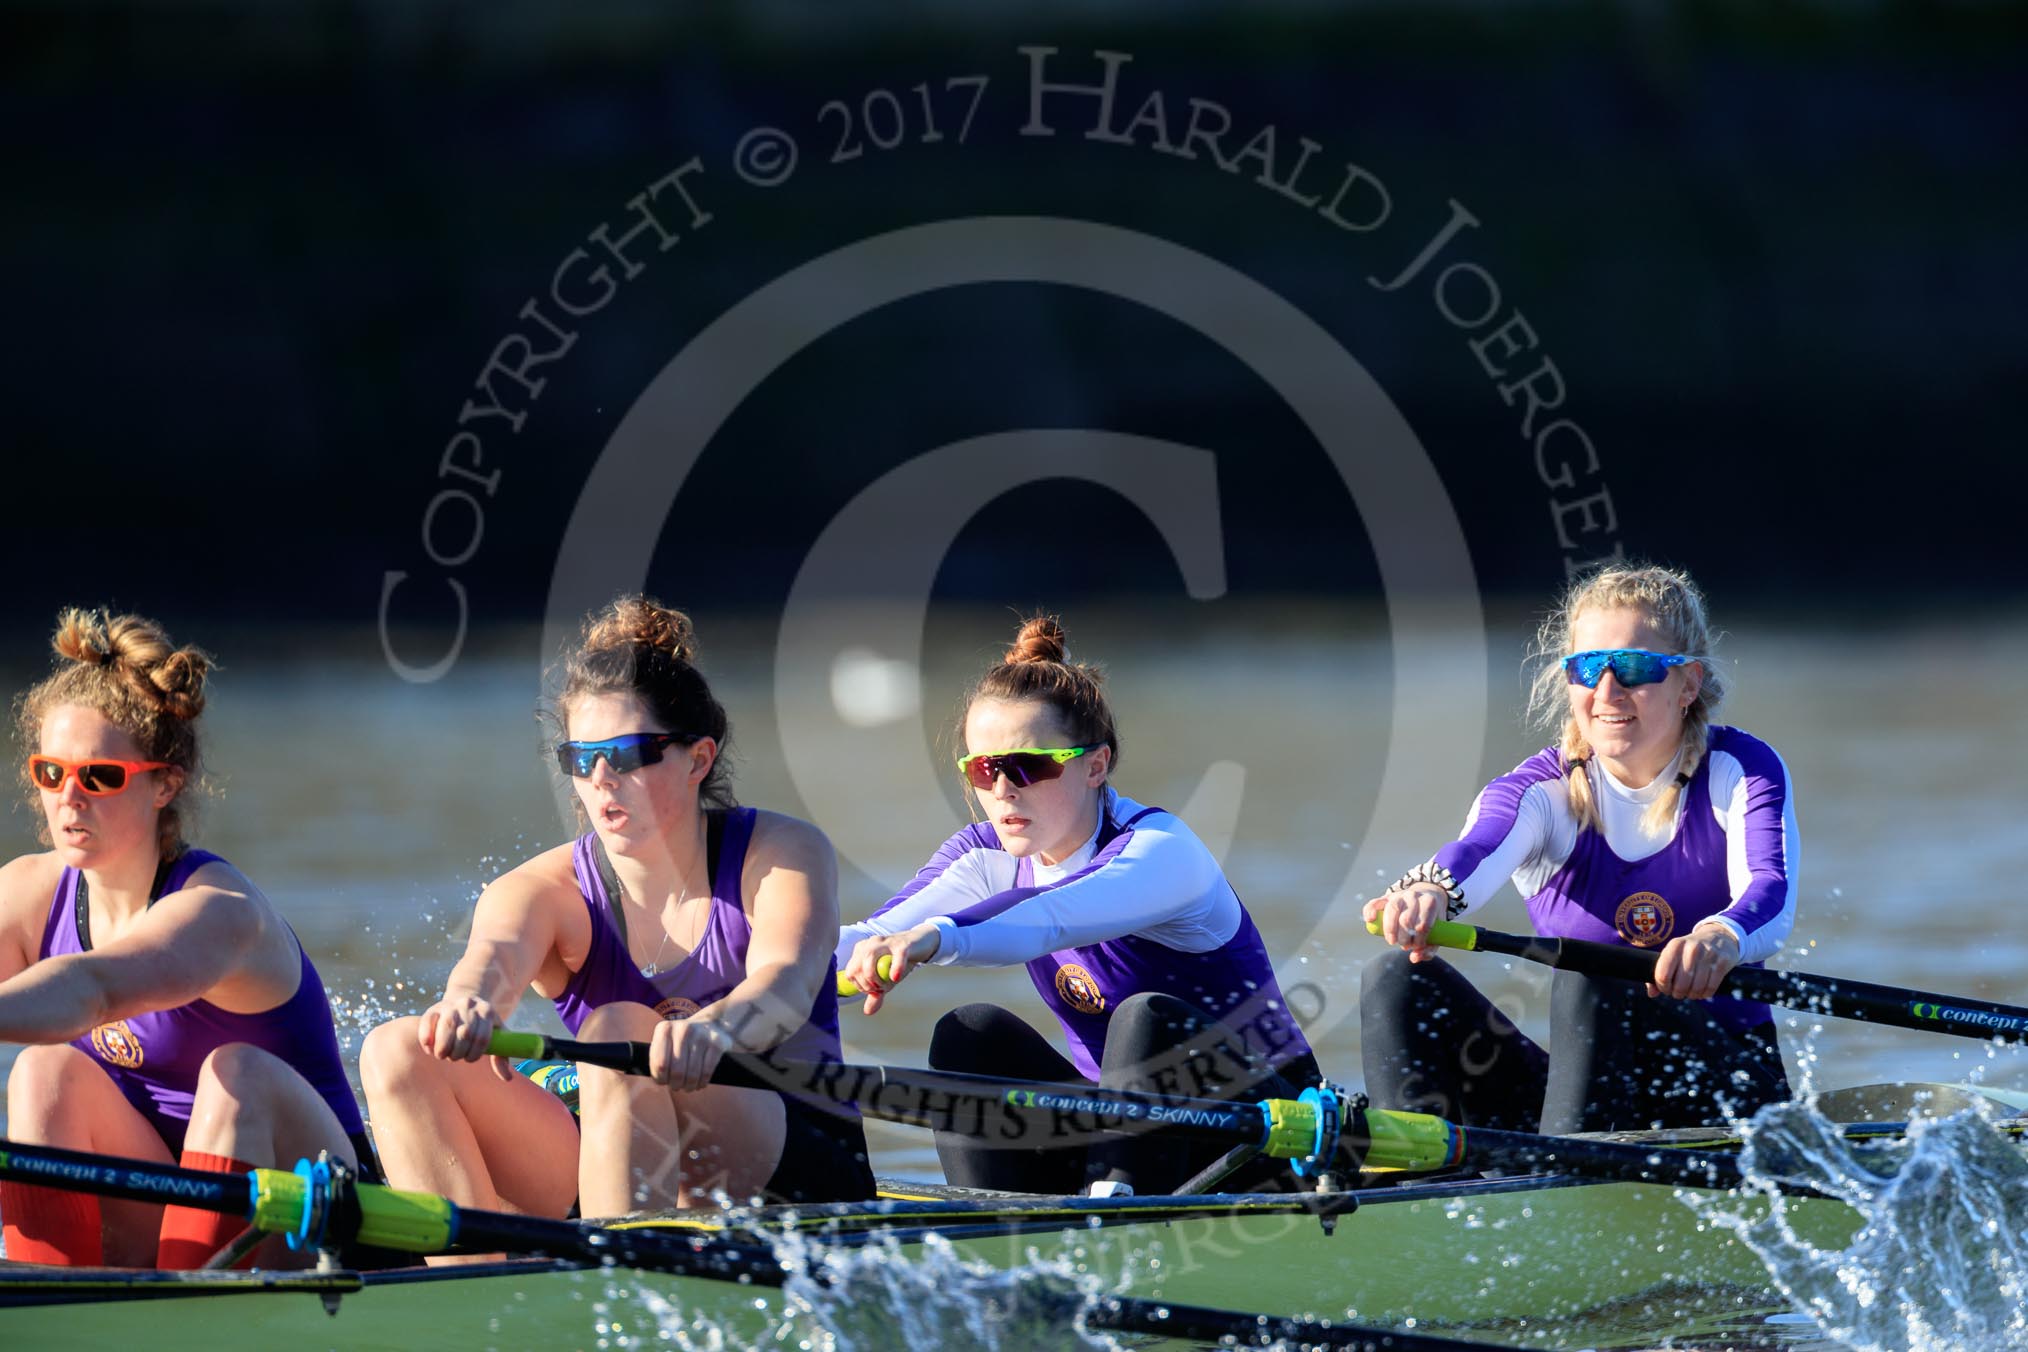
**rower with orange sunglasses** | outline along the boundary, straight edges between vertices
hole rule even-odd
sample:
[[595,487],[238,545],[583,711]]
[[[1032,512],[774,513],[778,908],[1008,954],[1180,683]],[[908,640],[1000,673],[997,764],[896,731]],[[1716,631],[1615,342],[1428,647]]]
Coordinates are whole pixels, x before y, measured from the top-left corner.
[[[50,849],[0,866],[0,1041],[24,1043],[6,1082],[9,1138],[220,1171],[291,1164],[326,1150],[352,1166],[370,1158],[322,983],[287,923],[232,864],[184,842],[185,806],[201,774],[195,723],[204,706],[208,658],[195,648],[176,648],[158,625],[141,617],[72,610],[62,615],[55,638],[56,669],[19,701],[18,733],[29,749],[24,777]],[[160,1207],[0,1182],[0,1215],[9,1259],[74,1265],[197,1267],[234,1237],[245,1223],[204,1211]],[[287,1259],[271,1248],[263,1262]]]
[[[939,1070],[1049,1081],[1088,1079],[1111,1087],[1182,1097],[1293,1097],[1319,1079],[1315,1061],[1283,998],[1259,932],[1210,852],[1177,816],[1130,801],[1109,783],[1119,755],[1119,736],[1096,669],[1066,660],[1064,632],[1054,617],[1025,622],[1011,650],[973,687],[959,731],[968,750],[957,765],[987,819],[952,835],[903,890],[866,921],[842,929],[837,953],[841,974],[866,992],[869,1015],[894,999],[894,987],[922,964],[986,967],[1023,965],[1070,1043],[1068,1061],[1031,1025],[997,1004],[969,1003],[944,1015],[934,1029],[928,1060]],[[1218,1154],[1153,1133],[1121,1142],[936,1133],[945,1173],[953,1184],[1047,1193],[1173,1190]],[[1270,1175],[1253,1169],[1225,1186],[1265,1185]]]

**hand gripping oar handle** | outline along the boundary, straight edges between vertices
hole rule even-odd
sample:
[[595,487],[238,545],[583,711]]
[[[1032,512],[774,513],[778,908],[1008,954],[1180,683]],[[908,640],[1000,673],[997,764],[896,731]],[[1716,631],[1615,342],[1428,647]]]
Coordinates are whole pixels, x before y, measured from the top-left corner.
[[[840,974],[836,979],[836,992],[839,998],[844,999],[860,996],[864,993],[856,983]],[[876,960],[876,971],[882,980],[891,980],[892,959],[891,955],[883,954]]]
[[[1812,1013],[1984,1040],[2028,1042],[2028,1008],[1795,971],[1784,971],[1736,966],[1719,985],[1719,993]],[[1638,982],[1652,981],[1657,953],[1629,947],[1578,940],[1513,935],[1441,920],[1432,924],[1428,940],[1435,946],[1502,953],[1556,968]]]

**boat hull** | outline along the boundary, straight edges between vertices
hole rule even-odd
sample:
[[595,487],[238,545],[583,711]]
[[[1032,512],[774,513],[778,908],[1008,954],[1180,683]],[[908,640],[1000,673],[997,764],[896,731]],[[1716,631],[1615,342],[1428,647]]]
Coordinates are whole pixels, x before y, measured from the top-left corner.
[[[1660,1293],[1696,1296],[1720,1289],[1765,1302],[1766,1274],[1751,1252],[1667,1187],[1536,1177],[1413,1183],[1362,1190],[1356,1210],[1328,1224],[1297,1199],[1272,1196],[1141,1200],[1109,1205],[1089,1199],[1023,1199],[912,1185],[888,1185],[880,1210],[839,1208],[797,1218],[795,1247],[807,1258],[845,1257],[887,1245],[908,1259],[943,1263],[943,1286],[959,1283],[952,1257],[1002,1270],[1051,1268],[1139,1298],[1377,1325],[1434,1325],[1553,1320]],[[81,1347],[359,1349],[609,1346],[614,1326],[652,1338],[661,1325],[721,1328],[737,1342],[757,1341],[795,1314],[796,1297],[760,1282],[747,1283],[520,1259],[510,1263],[331,1276],[324,1292],[285,1288],[268,1274],[204,1274],[166,1282],[154,1274],[74,1274],[24,1268],[0,1269],[0,1344]],[[1788,1202],[1790,1216],[1812,1242],[1841,1248],[1857,1227],[1856,1215],[1836,1202]],[[674,1217],[641,1223],[736,1239],[786,1233],[784,1212],[761,1212],[728,1226],[725,1217]],[[1726,1200],[1738,1209],[1767,1203]]]

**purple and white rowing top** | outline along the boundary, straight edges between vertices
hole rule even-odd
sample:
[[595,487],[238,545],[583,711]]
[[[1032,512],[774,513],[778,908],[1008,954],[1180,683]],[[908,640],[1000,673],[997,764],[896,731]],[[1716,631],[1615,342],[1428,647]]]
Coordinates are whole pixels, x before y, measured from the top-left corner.
[[1271,1064],[1279,1065],[1310,1050],[1280,991],[1259,931],[1208,850],[1181,820],[1162,809],[1142,806],[1107,788],[1095,833],[1081,848],[1053,866],[1007,854],[989,823],[971,824],[950,837],[907,886],[866,921],[842,927],[837,954],[842,961],[860,940],[934,922],[941,937],[934,965],[1025,966],[1039,994],[1063,1027],[1074,1063],[1082,1074],[1096,1081],[1111,1015],[1121,1001],[1143,992],[1166,992],[1225,1022]]
[[[295,993],[278,1007],[253,1014],[226,1011],[202,999],[101,1025],[71,1043],[100,1064],[134,1107],[152,1124],[172,1153],[180,1153],[189,1124],[198,1077],[205,1058],[222,1046],[243,1042],[273,1054],[293,1068],[330,1107],[348,1137],[359,1137],[365,1128],[346,1075],[324,984],[298,940],[300,971]],[[65,867],[52,899],[39,952],[41,959],[84,952],[75,918],[80,871]],[[200,867],[220,860],[215,854],[194,848],[186,850],[167,870],[159,896],[182,890]]]
[[[1773,748],[1739,729],[1715,725],[1709,730],[1708,751],[1682,792],[1675,820],[1655,834],[1641,820],[1649,804],[1677,778],[1675,761],[1647,787],[1629,790],[1593,759],[1585,768],[1605,830],[1580,829],[1568,805],[1563,759],[1557,748],[1547,748],[1486,787],[1472,806],[1462,837],[1438,850],[1432,862],[1447,868],[1463,887],[1465,912],[1475,910],[1510,878],[1525,898],[1537,934],[1654,949],[1710,919],[1736,934],[1743,963],[1758,966],[1778,951],[1794,926],[1798,831],[1786,767]],[[1712,1014],[1732,1028],[1751,1027],[1770,1017],[1764,1004],[1718,996],[1712,1003]]]
[[[574,1035],[592,1010],[614,1001],[631,1001],[651,1007],[665,1018],[683,1018],[727,996],[745,977],[751,927],[743,906],[743,866],[757,816],[754,808],[732,808],[719,815],[712,830],[722,831],[713,875],[710,913],[696,947],[681,962],[650,977],[635,963],[613,918],[612,903],[600,870],[595,833],[578,838],[572,853],[576,878],[590,917],[592,937],[585,961],[553,1003],[566,1026]],[[783,1059],[796,1061],[839,1060],[838,1009],[834,968],[823,980],[806,1022],[775,1047]]]

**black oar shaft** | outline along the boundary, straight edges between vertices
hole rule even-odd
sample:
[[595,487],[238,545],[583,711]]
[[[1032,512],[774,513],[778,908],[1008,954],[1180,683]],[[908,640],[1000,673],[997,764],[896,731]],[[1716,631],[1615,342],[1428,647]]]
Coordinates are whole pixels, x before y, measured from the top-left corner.
[[246,1175],[211,1172],[80,1152],[57,1147],[0,1141],[0,1176],[17,1181],[90,1192],[96,1195],[149,1203],[178,1205],[234,1215],[250,1215],[253,1208],[252,1183]]
[[[1735,967],[1719,986],[1719,993],[1813,1013],[1980,1039],[2028,1043],[2028,1008],[1788,970]],[[1657,952],[1589,941],[1514,935],[1441,921],[1432,927],[1431,940],[1441,945],[1495,952],[1566,970],[1636,982],[1652,981]]]
[[[357,1189],[358,1209],[343,1232],[326,1236],[333,1245],[357,1238],[370,1245],[420,1252],[501,1250],[619,1264],[685,1274],[738,1279],[764,1285],[779,1285],[783,1279],[782,1263],[763,1245],[731,1243],[713,1236],[644,1229],[591,1227],[567,1221],[459,1207],[440,1198],[363,1183]],[[247,1174],[204,1171],[46,1146],[0,1142],[0,1178],[92,1193],[99,1196],[188,1207],[253,1218],[274,1230],[272,1198],[255,1207],[257,1184]],[[298,1181],[285,1171],[256,1170],[265,1185],[282,1186]],[[430,1226],[417,1224],[419,1212],[441,1223],[441,1232],[424,1240],[413,1237]],[[291,1221],[300,1208],[285,1197],[281,1212]]]
[[1965,998],[1935,995],[1838,978],[1818,977],[1787,971],[1739,968],[1727,977],[1731,993],[1773,1004],[1852,1019],[1975,1038],[2028,1042],[2028,1010]]
[[1742,1182],[1737,1158],[1705,1150],[1643,1146],[1631,1143],[1539,1135],[1488,1128],[1468,1127],[1462,1129],[1464,1157],[1477,1164],[1575,1174],[1580,1176],[1714,1189],[1735,1188]]
[[1111,1295],[1095,1299],[1081,1314],[1085,1328],[1160,1336],[1167,1339],[1243,1347],[1324,1347],[1357,1349],[1361,1352],[1501,1352],[1505,1346],[1412,1332],[1194,1306]]
[[[773,1090],[858,1108],[869,1116],[906,1125],[977,1134],[999,1134],[1009,1140],[1033,1138],[1038,1131],[1068,1137],[1093,1132],[1133,1132],[1157,1127],[1191,1138],[1229,1145],[1263,1145],[1274,1125],[1262,1103],[1170,1098],[1096,1086],[1061,1085],[843,1062],[780,1063],[764,1056],[727,1055],[713,1073],[714,1084]],[[578,1042],[503,1031],[493,1036],[494,1054],[570,1060],[634,1074],[647,1073],[647,1044]]]

